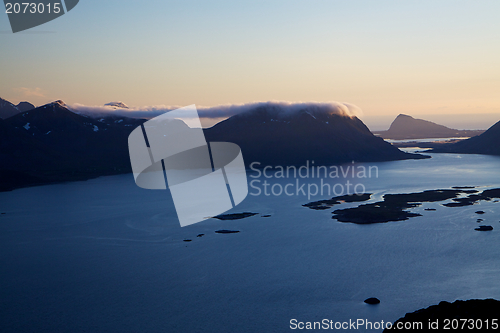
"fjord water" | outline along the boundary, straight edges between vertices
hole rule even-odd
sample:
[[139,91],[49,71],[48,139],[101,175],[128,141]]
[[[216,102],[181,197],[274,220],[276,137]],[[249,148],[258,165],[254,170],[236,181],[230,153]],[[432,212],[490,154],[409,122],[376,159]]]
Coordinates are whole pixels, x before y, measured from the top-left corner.
[[[251,211],[259,214],[245,219],[224,221],[211,219],[181,229],[168,191],[142,190],[135,185],[131,174],[77,182],[21,189],[0,194],[0,231],[1,328],[6,332],[282,332],[290,330],[290,319],[305,321],[364,319],[374,322],[394,321],[406,313],[447,300],[479,298],[500,298],[498,283],[500,276],[500,204],[493,201],[460,208],[447,208],[438,203],[426,203],[412,210],[423,215],[406,221],[366,225],[338,222],[330,218],[332,210],[358,205],[354,203],[345,203],[323,211],[311,210],[301,206],[312,200],[327,199],[328,195],[308,199],[304,195],[285,196],[249,196],[231,212]],[[433,154],[431,159],[364,164],[378,167],[378,178],[358,179],[373,196],[372,203],[386,193],[405,193],[456,186],[500,187],[500,158],[480,155]],[[495,229],[490,232],[474,231],[479,217]],[[369,297],[378,297],[382,303],[373,307],[362,302]],[[240,230],[235,234],[215,234],[218,229]],[[271,179],[272,183],[288,184],[290,179]],[[482,216],[475,214],[477,210],[486,211]]]

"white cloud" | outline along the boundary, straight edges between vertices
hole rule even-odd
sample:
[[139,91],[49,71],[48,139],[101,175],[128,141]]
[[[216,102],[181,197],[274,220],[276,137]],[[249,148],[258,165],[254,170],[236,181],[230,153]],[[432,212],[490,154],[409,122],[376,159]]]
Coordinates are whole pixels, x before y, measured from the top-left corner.
[[[336,102],[297,102],[275,101],[269,101],[267,102],[256,102],[241,104],[229,104],[210,107],[197,106],[198,113],[200,118],[217,119],[223,119],[234,115],[264,107],[268,109],[272,109],[276,114],[285,115],[306,109],[314,114],[321,113],[337,114],[351,117],[363,115],[361,109],[352,104]],[[148,106],[137,108],[121,108],[105,106],[87,106],[80,104],[67,105],[72,111],[83,114],[95,117],[100,117],[108,115],[125,116],[135,118],[143,118],[147,119],[155,117],[169,111],[179,108],[184,106],[168,106],[164,105]]]

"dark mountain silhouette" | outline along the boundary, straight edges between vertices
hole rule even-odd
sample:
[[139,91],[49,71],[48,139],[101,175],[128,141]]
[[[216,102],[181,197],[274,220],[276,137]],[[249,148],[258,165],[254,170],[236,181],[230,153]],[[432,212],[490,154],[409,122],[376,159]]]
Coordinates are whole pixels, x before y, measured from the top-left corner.
[[470,137],[478,135],[484,132],[483,130],[461,130],[453,129],[428,121],[420,119],[416,119],[408,115],[400,114],[394,120],[387,131],[375,131],[373,133],[385,139],[393,139],[397,140],[412,139],[437,138],[460,137]]
[[500,155],[500,121],[499,121],[482,134],[456,143],[448,144],[444,144],[436,148],[431,152],[442,153],[454,153],[477,154],[496,155]]
[[21,102],[17,105],[15,105],[8,101],[1,98],[0,99],[0,119],[6,119],[19,113],[30,110],[35,108],[35,106],[28,102]]
[[[102,116],[98,118],[77,114],[69,110],[61,100],[18,114],[0,122],[0,190],[8,190],[20,187],[65,181],[82,180],[108,175],[131,172],[131,168],[128,149],[128,137],[130,132],[146,120],[115,116]],[[332,113],[327,113],[318,108],[309,107],[293,112],[285,112],[278,106],[266,105],[232,117],[204,131],[207,141],[224,141],[237,143],[241,148],[247,165],[255,161],[261,162],[263,168],[266,164],[279,165],[301,165],[308,161],[315,161],[316,165],[323,164],[396,160],[427,157],[422,155],[405,153],[381,139],[374,136],[358,118]]]
[[399,160],[425,157],[421,155],[405,153],[381,139],[373,135],[360,119],[353,117],[325,112],[317,108],[311,107],[293,112],[281,110],[279,106],[273,105],[265,105],[229,118],[205,130],[206,141],[221,141],[234,142],[240,146],[247,166],[254,161],[260,162],[262,167],[266,165],[304,165],[307,160],[313,161],[317,164],[324,164],[377,161]]
[[67,109],[62,101],[57,101],[16,115],[0,122],[0,190],[7,190],[19,187],[47,183],[74,180],[81,180],[100,176],[127,172],[131,171],[130,162],[128,154],[128,136],[132,130],[141,124],[145,120],[114,116],[96,119],[76,114]]
[[21,102],[16,106],[19,111],[22,112],[28,111],[34,109],[35,107],[34,105],[28,102],[24,101],[25,102]]

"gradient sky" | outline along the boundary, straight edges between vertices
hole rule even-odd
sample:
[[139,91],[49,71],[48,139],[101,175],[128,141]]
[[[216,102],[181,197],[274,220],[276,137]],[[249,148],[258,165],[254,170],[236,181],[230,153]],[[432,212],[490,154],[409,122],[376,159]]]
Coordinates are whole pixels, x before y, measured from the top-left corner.
[[0,13],[0,96],[15,103],[26,99],[38,105],[57,99],[70,103],[100,105],[112,101],[122,101],[130,106],[195,104],[204,106],[274,100],[295,101],[336,101],[352,103],[360,107],[366,116],[407,114],[500,113],[500,1],[422,1],[320,1],[206,1],[172,1],[80,0],[79,4],[69,13],[51,22],[24,32],[12,34],[6,13]]

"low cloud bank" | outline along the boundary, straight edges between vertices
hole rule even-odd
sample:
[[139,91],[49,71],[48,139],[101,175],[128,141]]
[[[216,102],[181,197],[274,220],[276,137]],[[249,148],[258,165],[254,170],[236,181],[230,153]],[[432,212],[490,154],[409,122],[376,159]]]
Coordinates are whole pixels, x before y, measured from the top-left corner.
[[[314,114],[319,114],[323,113],[330,114],[335,114],[352,117],[362,115],[362,110],[353,104],[336,102],[296,102],[271,101],[267,102],[256,102],[241,104],[229,104],[210,107],[197,106],[198,113],[200,118],[217,119],[223,119],[238,114],[250,111],[264,108],[273,110],[276,114],[283,115],[292,114],[301,110],[306,110]],[[88,106],[80,104],[67,105],[74,112],[87,115],[93,117],[114,116],[124,116],[134,118],[140,118],[149,119],[160,115],[166,112],[182,107],[183,106],[168,106],[164,105],[152,106],[148,106],[137,108],[123,108],[106,106]]]

